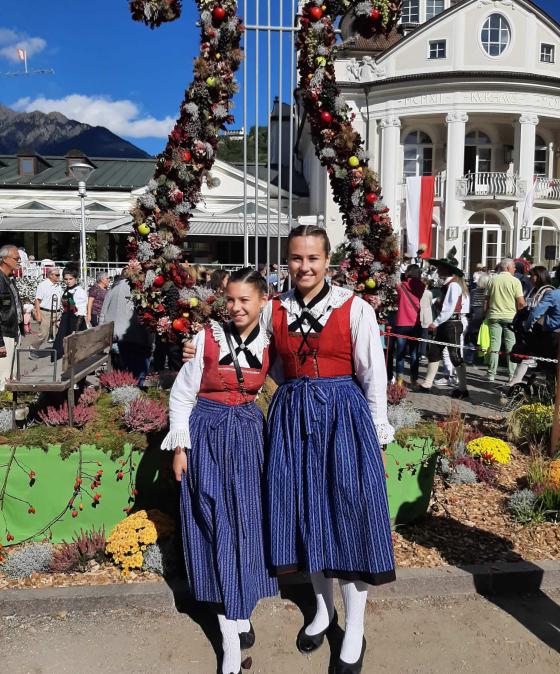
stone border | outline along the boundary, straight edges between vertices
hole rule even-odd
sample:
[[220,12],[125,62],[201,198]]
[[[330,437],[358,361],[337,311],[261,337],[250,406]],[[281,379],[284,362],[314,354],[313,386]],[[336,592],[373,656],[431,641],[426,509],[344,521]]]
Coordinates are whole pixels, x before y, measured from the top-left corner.
[[[548,560],[539,562],[499,563],[472,566],[399,569],[397,573],[397,582],[370,589],[369,601],[383,600],[483,594],[492,595],[520,594],[533,592],[560,589],[560,561]],[[0,590],[0,616],[16,615],[51,614],[64,611],[79,611],[108,610],[120,608],[145,608],[175,611],[174,589],[177,597],[182,598],[183,592],[180,581],[171,586],[163,581],[37,589],[10,589]],[[290,584],[304,584],[306,580],[304,576],[296,576]]]

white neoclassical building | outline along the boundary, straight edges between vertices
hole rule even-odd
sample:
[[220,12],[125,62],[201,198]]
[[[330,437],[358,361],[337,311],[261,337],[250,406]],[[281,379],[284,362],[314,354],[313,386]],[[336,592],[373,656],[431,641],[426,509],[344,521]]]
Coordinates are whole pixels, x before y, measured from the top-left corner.
[[[492,267],[504,255],[519,255],[528,248],[536,261],[558,260],[560,248],[560,25],[533,3],[525,0],[405,0],[401,28],[387,36],[366,38],[356,33],[353,17],[347,16],[340,25],[344,39],[355,38],[338,56],[336,64],[337,79],[345,97],[357,114],[355,123],[365,140],[372,168],[378,172],[386,205],[391,209],[395,228],[404,238],[406,207],[405,181],[408,176],[431,175],[435,177],[435,202],[433,216],[434,254],[442,255],[455,246],[467,272],[480,262]],[[304,173],[310,188],[311,212],[324,213],[326,225],[334,242],[343,240],[342,220],[328,188],[326,174],[315,159],[308,134],[301,141]]]

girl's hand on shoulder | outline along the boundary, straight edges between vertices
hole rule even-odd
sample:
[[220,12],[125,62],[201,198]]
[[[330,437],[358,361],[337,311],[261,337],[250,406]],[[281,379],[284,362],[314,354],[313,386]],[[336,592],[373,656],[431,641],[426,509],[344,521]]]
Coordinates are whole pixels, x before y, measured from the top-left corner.
[[187,458],[185,450],[178,446],[175,450],[173,460],[173,472],[175,476],[176,481],[181,482],[183,474],[187,474]]
[[190,340],[184,342],[183,346],[182,355],[182,359],[185,364],[194,357],[196,353],[196,349],[193,343],[194,342]]

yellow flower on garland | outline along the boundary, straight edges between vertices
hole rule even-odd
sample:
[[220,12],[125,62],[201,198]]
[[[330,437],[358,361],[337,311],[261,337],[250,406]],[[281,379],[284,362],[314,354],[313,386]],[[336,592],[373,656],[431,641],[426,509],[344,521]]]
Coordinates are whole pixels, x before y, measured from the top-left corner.
[[484,459],[489,459],[501,464],[505,464],[509,463],[511,456],[511,449],[507,443],[497,438],[486,436],[470,441],[466,446],[468,453],[473,456],[478,456]]
[[106,552],[111,555],[114,563],[122,569],[123,575],[128,575],[131,569],[140,569],[143,564],[143,552],[147,546],[154,543],[158,540],[169,537],[173,533],[174,525],[172,518],[157,510],[141,510],[129,516],[114,527],[108,538],[106,546]]

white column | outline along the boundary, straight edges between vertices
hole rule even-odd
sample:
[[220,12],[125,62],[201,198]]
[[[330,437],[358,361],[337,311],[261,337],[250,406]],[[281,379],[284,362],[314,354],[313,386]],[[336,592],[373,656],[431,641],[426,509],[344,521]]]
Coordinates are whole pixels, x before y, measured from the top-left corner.
[[[468,115],[461,111],[453,111],[446,116],[447,130],[447,142],[445,198],[445,209],[443,234],[445,238],[444,253],[453,246],[457,247],[459,258],[461,247],[461,236],[462,212],[465,204],[457,193],[457,181],[464,175],[465,132]],[[447,233],[450,227],[456,227],[459,235],[457,239],[447,239]]]
[[400,231],[400,205],[398,197],[399,182],[398,177],[398,159],[400,155],[400,131],[401,123],[399,117],[395,116],[389,116],[382,119],[380,123],[381,133],[381,166],[380,177],[383,200],[386,205],[389,209],[395,232]]
[[517,166],[517,172],[522,185],[525,184],[525,190],[520,191],[516,210],[517,214],[514,234],[515,238],[512,248],[515,256],[519,255],[530,245],[530,238],[526,240],[521,240],[521,232],[523,215],[526,195],[526,191],[530,190],[533,183],[534,173],[535,144],[536,128],[539,122],[538,115],[531,113],[525,113],[519,117],[518,124],[519,131],[517,135],[519,139],[519,146],[516,150]]

